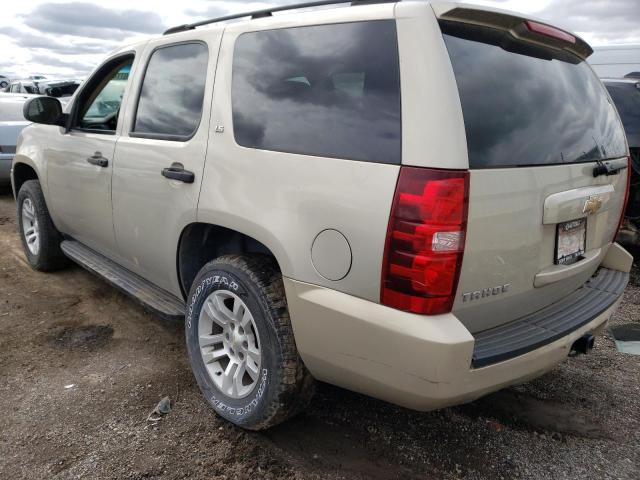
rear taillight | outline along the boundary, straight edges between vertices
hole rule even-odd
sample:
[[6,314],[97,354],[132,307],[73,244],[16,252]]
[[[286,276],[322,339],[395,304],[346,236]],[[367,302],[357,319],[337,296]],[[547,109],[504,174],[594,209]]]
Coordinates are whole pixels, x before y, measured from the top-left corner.
[[412,167],[401,167],[388,227],[382,271],[381,301],[384,305],[419,314],[439,314],[451,311],[458,281],[464,248],[468,206],[469,176],[468,171],[451,171]]
[[615,241],[622,226],[624,222],[625,215],[629,197],[630,186],[632,173],[631,169],[632,169],[631,157],[628,157],[627,162],[627,167],[624,171],[627,175],[625,192],[623,205],[621,214],[617,229],[612,241]]
[[544,24],[532,21],[525,21],[525,24],[528,30],[534,33],[570,43],[575,44],[576,40],[575,36],[557,28]]

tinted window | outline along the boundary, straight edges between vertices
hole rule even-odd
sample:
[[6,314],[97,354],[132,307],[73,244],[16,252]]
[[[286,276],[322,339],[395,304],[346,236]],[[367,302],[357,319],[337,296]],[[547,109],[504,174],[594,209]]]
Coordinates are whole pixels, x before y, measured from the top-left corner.
[[585,162],[625,156],[624,133],[602,85],[585,62],[568,53],[555,53],[548,49],[518,41],[507,33],[484,27],[474,27],[445,24],[443,28],[445,42],[451,59],[458,86],[465,121],[470,167],[477,168]]
[[168,135],[188,137],[194,133],[200,122],[203,104],[208,58],[208,50],[204,44],[194,43],[164,47],[155,51],[149,60],[140,95],[134,130],[137,134]]
[[234,128],[236,141],[245,147],[321,156],[387,163],[400,163],[401,143],[399,72],[395,21],[372,21],[285,29],[242,34],[237,41],[234,54],[232,95]]
[[619,112],[629,143],[630,147],[640,147],[640,84],[630,83],[607,83],[606,86]]
[[92,79],[92,83],[96,85],[96,89],[92,91],[91,84],[87,90],[82,92],[82,102],[87,101],[81,107],[80,112],[79,128],[102,131],[106,133],[115,131],[117,124],[118,116],[127,84],[133,60],[127,59],[107,71],[104,77]]

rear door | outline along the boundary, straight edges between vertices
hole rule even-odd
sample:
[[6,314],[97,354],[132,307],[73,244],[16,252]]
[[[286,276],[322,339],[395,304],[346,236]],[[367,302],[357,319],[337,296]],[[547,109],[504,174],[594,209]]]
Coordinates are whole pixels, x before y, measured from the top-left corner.
[[196,31],[181,35],[178,40],[169,35],[149,42],[143,58],[144,75],[137,77],[134,89],[138,92],[132,101],[134,105],[125,123],[123,135],[118,142],[115,154],[112,195],[115,233],[121,260],[129,269],[177,295],[181,294],[177,279],[176,266],[177,245],[183,228],[196,220],[196,211],[209,135],[210,110],[215,70],[221,35],[219,31],[212,30],[207,32]]
[[470,173],[469,215],[463,265],[453,311],[473,333],[511,321],[557,301],[578,288],[595,272],[615,236],[624,202],[628,169],[621,170],[615,175],[594,175],[605,161],[614,169],[626,168],[628,151],[620,121],[603,86],[583,59],[562,47],[565,39],[549,46],[513,35],[520,26],[505,29],[441,20],[440,24],[456,78],[465,124]]

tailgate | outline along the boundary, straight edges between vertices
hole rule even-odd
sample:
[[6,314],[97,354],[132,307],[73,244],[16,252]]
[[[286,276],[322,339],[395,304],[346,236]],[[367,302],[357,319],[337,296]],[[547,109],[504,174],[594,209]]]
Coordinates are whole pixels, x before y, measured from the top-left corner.
[[[453,309],[457,317],[474,333],[514,320],[558,301],[581,286],[594,274],[614,237],[622,209],[626,184],[626,173],[608,177],[593,178],[594,163],[512,169],[493,169],[475,170],[471,172],[467,238],[457,297]],[[557,263],[558,224],[584,218],[586,234],[584,251],[575,262],[565,265]],[[585,206],[594,202],[601,204],[595,213],[584,212]]]
[[[621,123],[604,87],[579,53],[587,51],[575,36],[547,27],[529,31],[528,21],[510,17],[506,23],[498,13],[482,17],[482,25],[477,24],[477,11],[472,23],[455,18],[441,19],[440,24],[457,83],[465,125],[470,174],[469,212],[464,257],[453,311],[471,332],[477,332],[510,322],[557,302],[584,284],[596,271],[616,233],[625,200],[628,170],[628,150]],[[545,35],[556,35],[551,41],[542,41]]]

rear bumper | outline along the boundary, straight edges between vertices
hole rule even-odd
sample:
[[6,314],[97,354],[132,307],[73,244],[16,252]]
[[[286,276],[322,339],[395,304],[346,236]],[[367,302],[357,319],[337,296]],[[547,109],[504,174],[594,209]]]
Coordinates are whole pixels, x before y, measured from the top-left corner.
[[623,293],[629,280],[629,273],[602,268],[579,289],[552,305],[512,322],[476,334],[472,365],[476,369],[516,357],[557,340],[575,331],[600,315],[613,305]]
[[10,184],[10,174],[12,163],[13,158],[13,154],[0,154],[0,185],[6,185]]
[[493,391],[537,377],[551,369],[567,357],[574,342],[586,333],[598,334],[621,302],[622,294],[611,294],[609,305],[556,338],[549,338],[548,343],[502,361],[480,368],[472,367],[477,340],[453,314],[422,316],[399,311],[326,288],[285,279],[285,286],[297,347],[305,364],[317,379],[417,410],[429,410],[471,401]]

